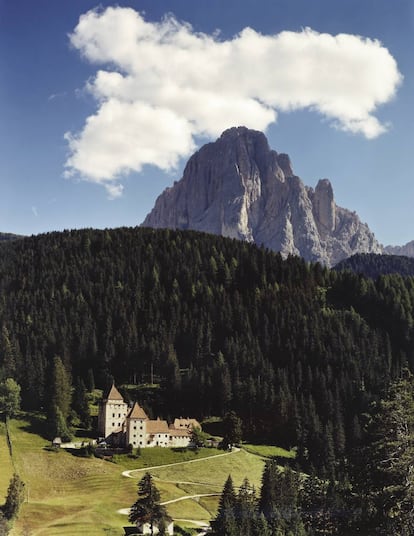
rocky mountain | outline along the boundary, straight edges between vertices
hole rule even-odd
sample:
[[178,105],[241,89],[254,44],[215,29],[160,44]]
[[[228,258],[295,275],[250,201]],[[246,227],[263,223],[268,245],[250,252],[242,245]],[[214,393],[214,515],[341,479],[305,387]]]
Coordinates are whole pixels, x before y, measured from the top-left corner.
[[362,223],[356,213],[336,206],[331,183],[326,179],[320,180],[315,189],[305,186],[301,179],[295,175],[288,155],[271,150],[263,133],[238,126],[225,131],[217,141],[205,145],[189,159],[181,180],[165,190],[158,198],[153,209],[143,222],[143,226],[162,228],[193,229],[249,241],[279,252],[284,256],[291,254],[298,255],[310,261],[318,261],[329,267],[357,252],[380,253],[382,248],[366,224]]
[[391,255],[397,255],[401,256],[414,257],[414,241],[411,241],[406,244],[402,246],[393,246],[389,245],[385,247],[384,248],[384,253]]

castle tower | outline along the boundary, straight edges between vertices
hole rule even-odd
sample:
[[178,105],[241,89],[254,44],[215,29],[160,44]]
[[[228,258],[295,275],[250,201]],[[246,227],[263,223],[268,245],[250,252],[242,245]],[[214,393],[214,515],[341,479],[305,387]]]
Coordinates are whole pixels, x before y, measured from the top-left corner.
[[126,437],[126,441],[127,445],[131,445],[135,448],[140,447],[145,447],[147,442],[146,439],[147,429],[147,425],[148,417],[143,409],[139,405],[136,401],[127,416]]
[[128,410],[128,406],[124,401],[122,396],[117,389],[114,384],[113,384],[106,398],[104,398],[100,404],[98,418],[98,430],[100,435],[106,439],[113,434],[118,434],[125,431],[125,422]]

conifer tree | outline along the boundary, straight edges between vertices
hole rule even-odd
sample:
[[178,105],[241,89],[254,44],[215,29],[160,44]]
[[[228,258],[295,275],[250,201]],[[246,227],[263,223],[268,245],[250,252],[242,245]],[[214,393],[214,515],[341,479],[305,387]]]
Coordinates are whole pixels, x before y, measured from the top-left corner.
[[8,378],[0,383],[0,413],[2,413],[6,419],[13,417],[20,408],[20,393],[21,389],[19,384],[12,378]]
[[220,498],[218,512],[216,518],[211,524],[214,536],[239,536],[240,534],[236,516],[237,500],[231,476],[229,475],[226,481]]
[[20,507],[24,500],[24,490],[25,484],[16,472],[11,478],[6,497],[6,501],[3,507],[3,512],[6,519],[10,520],[16,517],[19,511]]
[[223,440],[223,444],[225,447],[232,446],[241,442],[242,438],[242,422],[241,420],[234,411],[230,411],[224,416],[223,423],[224,433]]
[[55,356],[52,363],[51,378],[48,395],[49,407],[53,412],[55,406],[59,409],[66,422],[69,415],[71,400],[71,386],[70,377],[64,366],[60,357]]
[[257,512],[257,504],[255,490],[250,484],[247,478],[245,478],[241,486],[237,495],[236,506],[235,510],[237,523],[239,530],[239,534],[243,534],[245,536],[253,536],[253,527]]
[[84,383],[82,379],[78,378],[76,379],[72,398],[72,406],[75,411],[79,417],[81,423],[85,428],[89,428],[91,424],[91,418],[88,399],[87,395],[87,391]]
[[369,428],[368,444],[364,450],[361,465],[355,467],[356,486],[361,498],[361,503],[365,505],[365,516],[376,529],[377,533],[385,535],[408,536],[414,534],[414,470],[413,466],[414,454],[414,377],[408,370],[404,370],[401,378],[392,384],[386,398],[379,403]]
[[165,508],[165,507],[160,504],[160,494],[154,483],[150,473],[146,472],[144,476],[138,484],[138,498],[135,503],[131,506],[129,517],[129,521],[133,523],[149,523],[152,536],[154,534],[155,526],[157,526],[160,535],[165,529],[166,522],[170,520]]

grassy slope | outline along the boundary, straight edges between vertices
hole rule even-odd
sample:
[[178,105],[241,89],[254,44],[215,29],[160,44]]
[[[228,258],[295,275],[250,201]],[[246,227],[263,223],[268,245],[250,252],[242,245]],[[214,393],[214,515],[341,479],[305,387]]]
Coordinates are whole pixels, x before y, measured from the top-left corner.
[[[125,457],[118,458],[118,464],[92,458],[88,459],[78,458],[64,451],[50,452],[43,448],[49,443],[34,432],[28,422],[13,420],[10,425],[14,448],[14,458],[17,469],[27,485],[28,501],[23,505],[21,514],[10,536],[22,536],[27,533],[33,536],[73,536],[81,534],[96,535],[122,535],[122,526],[128,523],[125,515],[118,514],[116,510],[130,506],[136,497],[136,486],[146,467],[190,459],[201,459],[199,462],[161,468],[151,471],[155,479],[163,502],[190,495],[215,493],[220,494],[226,477],[231,473],[236,486],[238,487],[246,475],[258,490],[265,461],[262,457],[243,450],[239,452],[213,459],[203,458],[206,454],[218,452],[211,450],[201,451],[197,454],[191,451],[184,453],[163,449],[143,449],[141,458],[135,460]],[[218,503],[218,496],[175,502],[167,505],[168,513],[174,518],[208,521],[215,515]],[[1,491],[6,490],[12,470],[10,460],[5,453],[5,439],[0,430],[0,479]],[[140,466],[144,468],[134,473],[135,478],[125,478],[120,474],[126,469],[136,469]],[[9,468],[7,476],[2,467]]]
[[120,529],[126,521],[125,516],[116,513],[116,510],[130,504],[136,493],[136,481],[122,477],[120,469],[117,465],[97,459],[81,459],[62,451],[57,453],[45,451],[44,447],[47,443],[44,439],[29,431],[28,423],[21,421],[11,421],[11,431],[13,440],[15,462],[20,475],[26,483],[29,502],[24,504],[19,519],[12,532],[12,536],[20,536],[25,530],[33,536],[47,535],[52,536],[56,535],[65,536],[80,534],[96,535],[121,533]]
[[267,458],[295,458],[296,454],[297,453],[293,450],[288,451],[280,447],[275,446],[265,445],[243,444],[243,449],[253,454]]

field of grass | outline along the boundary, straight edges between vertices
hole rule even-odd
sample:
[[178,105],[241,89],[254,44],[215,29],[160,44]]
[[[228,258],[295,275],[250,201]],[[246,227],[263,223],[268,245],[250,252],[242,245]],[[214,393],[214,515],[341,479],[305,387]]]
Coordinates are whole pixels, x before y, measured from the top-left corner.
[[160,447],[154,447],[149,449],[141,449],[141,455],[137,458],[123,455],[121,456],[114,455],[114,461],[129,470],[168,464],[199,459],[224,453],[220,450],[211,448],[201,448],[197,451],[189,449],[167,449]]
[[[26,486],[26,501],[23,505],[20,516],[11,532],[11,536],[73,536],[81,534],[118,536],[123,533],[122,527],[128,523],[126,515],[118,514],[117,510],[129,507],[136,499],[137,483],[148,467],[176,463],[180,463],[151,470],[163,502],[174,501],[181,498],[196,495],[194,499],[186,499],[166,504],[169,514],[174,518],[208,522],[216,514],[219,496],[229,473],[238,487],[246,476],[258,491],[265,462],[262,452],[249,452],[243,450],[213,458],[208,456],[224,452],[211,449],[200,449],[197,453],[191,450],[183,451],[158,448],[142,449],[141,458],[135,459],[126,456],[115,456],[114,463],[94,458],[79,458],[63,450],[55,452],[45,449],[50,444],[38,434],[38,422],[26,420],[11,420],[10,427],[13,444],[15,465]],[[6,448],[4,429],[0,429],[0,490],[5,493],[13,469]],[[121,475],[125,469],[133,470],[133,478],[127,478]],[[185,527],[192,523],[183,523]]]
[[94,458],[90,459],[79,458],[63,451],[51,452],[44,449],[48,442],[32,431],[28,421],[11,421],[10,426],[13,443],[15,464],[19,473],[26,484],[26,501],[23,506],[19,518],[11,532],[11,536],[19,536],[26,534],[33,536],[69,536],[79,534],[98,535],[107,534],[122,535],[122,527],[126,520],[125,516],[118,514],[116,510],[130,505],[136,499],[136,482],[121,476],[120,468],[115,464]]
[[292,459],[296,457],[296,452],[293,450],[288,451],[280,447],[267,445],[243,444],[243,449],[253,454],[267,458],[285,458]]

